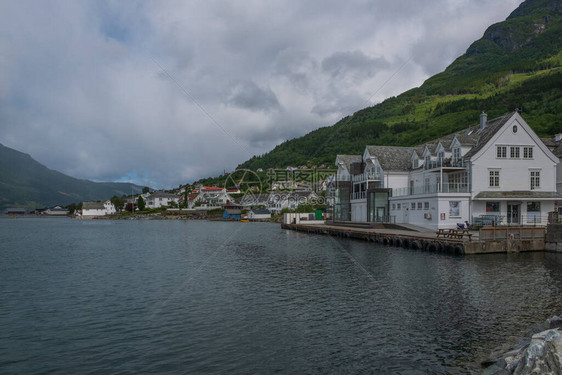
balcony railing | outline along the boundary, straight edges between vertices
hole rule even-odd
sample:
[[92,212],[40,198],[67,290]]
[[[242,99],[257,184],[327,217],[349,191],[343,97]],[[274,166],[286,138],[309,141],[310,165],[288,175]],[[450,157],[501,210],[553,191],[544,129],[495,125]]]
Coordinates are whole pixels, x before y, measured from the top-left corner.
[[364,173],[352,176],[352,178],[353,182],[374,181],[378,181],[382,180],[382,173],[376,172],[370,172],[368,173]]
[[356,192],[352,193],[351,199],[354,200],[365,199],[366,197],[366,192],[364,191],[360,192]]
[[419,185],[407,188],[401,188],[393,189],[393,197],[399,196],[416,195],[428,194],[443,193],[465,193],[469,192],[469,188],[468,184],[464,183],[451,183],[447,184],[441,184]]
[[351,177],[348,175],[337,175],[335,178],[336,181],[340,181],[344,182],[351,181]]
[[426,170],[430,169],[434,169],[443,167],[447,167],[464,168],[465,164],[463,160],[461,159],[457,159],[457,160],[450,158],[444,158],[446,159],[442,159],[427,161],[425,161],[423,166]]

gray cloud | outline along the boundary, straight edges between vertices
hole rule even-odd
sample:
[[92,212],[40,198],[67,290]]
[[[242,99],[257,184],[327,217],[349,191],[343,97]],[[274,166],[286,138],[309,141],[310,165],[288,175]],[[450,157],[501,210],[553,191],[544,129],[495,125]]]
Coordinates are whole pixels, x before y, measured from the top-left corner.
[[238,82],[229,87],[226,102],[229,104],[243,109],[247,109],[253,111],[263,111],[267,112],[271,110],[279,108],[279,103],[275,94],[270,88],[265,89],[258,87],[253,81],[241,81],[243,82]]
[[[100,181],[129,180],[157,187],[171,187],[232,169],[254,154],[262,154],[282,141],[331,124],[360,108],[419,85],[430,75],[443,69],[491,24],[503,20],[521,0],[438,0],[430,4],[412,0],[280,1],[254,2],[243,7],[233,3],[169,1],[92,1],[88,2],[8,0],[0,3],[0,143],[27,153],[49,167],[74,176]],[[395,74],[405,61],[409,61],[407,67]]]
[[362,52],[357,50],[350,52],[337,52],[324,59],[322,62],[322,70],[335,78],[339,76],[352,75],[354,79],[359,80],[372,77],[378,70],[387,69],[390,65],[386,59],[382,57],[376,58],[372,58],[366,55]]

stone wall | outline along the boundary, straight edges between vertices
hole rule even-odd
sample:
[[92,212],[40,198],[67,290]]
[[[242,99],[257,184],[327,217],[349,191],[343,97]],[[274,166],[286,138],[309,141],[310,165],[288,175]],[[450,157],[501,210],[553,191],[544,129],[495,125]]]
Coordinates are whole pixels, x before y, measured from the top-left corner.
[[562,224],[548,224],[545,241],[545,250],[549,251],[562,252]]

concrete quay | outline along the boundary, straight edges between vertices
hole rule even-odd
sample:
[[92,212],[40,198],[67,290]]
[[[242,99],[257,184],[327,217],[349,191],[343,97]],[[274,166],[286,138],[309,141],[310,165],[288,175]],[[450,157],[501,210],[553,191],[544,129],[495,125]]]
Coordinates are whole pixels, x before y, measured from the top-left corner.
[[541,227],[514,227],[510,226],[498,227],[484,227],[477,231],[470,231],[471,237],[466,235],[461,238],[453,238],[438,236],[435,231],[424,228],[411,226],[403,227],[396,225],[387,226],[380,224],[374,227],[364,226],[354,226],[327,224],[320,224],[308,225],[301,222],[300,224],[282,224],[283,229],[291,230],[313,234],[329,235],[341,238],[348,238],[372,242],[384,245],[436,252],[463,255],[498,253],[534,251],[545,251],[545,230]]

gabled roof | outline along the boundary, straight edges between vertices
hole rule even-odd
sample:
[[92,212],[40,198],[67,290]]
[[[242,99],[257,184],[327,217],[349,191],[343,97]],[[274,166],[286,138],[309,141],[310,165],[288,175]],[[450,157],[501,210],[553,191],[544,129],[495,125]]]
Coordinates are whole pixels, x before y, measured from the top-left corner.
[[507,122],[516,112],[511,112],[504,115],[494,119],[488,121],[485,128],[476,132],[479,136],[478,137],[474,147],[466,153],[465,157],[470,157],[474,155],[484,147],[493,137]]
[[241,210],[239,209],[227,209],[225,210],[227,214],[232,215],[236,215],[241,214]]
[[381,167],[385,171],[407,171],[411,164],[411,158],[412,154],[415,149],[414,147],[388,146],[366,146],[367,149],[370,155],[376,157]]
[[252,212],[255,214],[271,214],[271,212],[269,210],[265,209],[256,209],[249,211]]
[[105,209],[104,202],[83,202],[82,207],[83,211],[85,209],[93,210],[91,209]]
[[178,198],[178,196],[174,194],[168,193],[162,191],[158,191],[153,193],[147,198]]
[[339,162],[343,163],[348,171],[350,170],[350,165],[353,163],[358,163],[362,162],[362,156],[360,155],[337,155],[336,160],[336,164],[339,160]]

